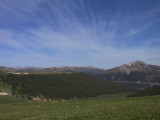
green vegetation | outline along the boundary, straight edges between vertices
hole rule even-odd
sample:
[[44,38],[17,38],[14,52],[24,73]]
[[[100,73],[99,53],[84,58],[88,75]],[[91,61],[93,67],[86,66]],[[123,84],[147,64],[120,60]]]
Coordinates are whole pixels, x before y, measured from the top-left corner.
[[9,104],[12,103],[10,104],[16,103],[25,102],[28,101],[21,98],[18,98],[14,96],[0,96],[0,104]]
[[10,74],[2,74],[0,77],[0,81],[5,84],[11,86],[12,90],[12,94],[15,96],[19,96],[25,98],[31,99],[38,96],[42,98],[48,99],[58,99],[56,98],[63,99],[67,99],[75,97],[81,98],[88,97],[94,97],[103,94],[108,94],[121,92],[125,92],[129,90],[128,88],[124,87],[112,82],[95,77],[84,74],[74,73],[67,74],[65,73],[58,74],[60,73],[54,74],[30,74],[26,75],[22,74],[18,75]]
[[124,72],[114,71],[109,71],[104,74],[101,74],[97,75],[98,77],[103,78],[107,80],[118,82],[122,81],[124,82],[121,82],[122,85],[128,86],[128,87],[137,89],[138,87],[138,89],[141,88],[146,88],[152,86],[150,85],[157,83],[155,84],[160,84],[160,73],[158,72],[151,72],[137,71],[131,72],[128,74]]
[[11,99],[13,100],[13,104],[10,100],[10,103],[5,103],[0,100],[0,120],[159,120],[160,118],[160,96],[141,97],[135,98],[124,98],[112,99],[108,100],[105,96],[100,98],[94,99],[91,98],[87,99],[78,99],[64,100],[58,101],[36,102],[30,101],[26,102],[20,101],[17,103],[14,102],[13,98],[11,98],[9,96],[4,99]]
[[4,83],[3,83],[1,78],[2,74],[5,74],[1,72],[0,73],[0,92],[6,92],[10,94],[12,94],[11,87],[11,86]]
[[[2,73],[4,74],[0,74],[0,86],[1,90],[6,91],[11,90],[14,96],[0,96],[0,120],[160,120],[160,96],[141,97],[133,98],[126,98],[128,89],[124,87],[114,83],[101,79],[91,76],[84,74],[75,73],[71,73],[37,74],[39,73],[26,75],[22,74],[20,75],[8,74]],[[20,97],[29,98],[36,97],[38,96],[42,96],[50,101],[43,102],[41,101],[37,102],[27,99],[23,99]],[[160,89],[154,87],[154,89],[152,88],[152,93]],[[148,90],[144,93],[150,93]],[[119,92],[126,92],[124,93],[117,93]],[[82,97],[84,99],[78,99]]]
[[156,85],[158,86],[155,86],[141,90],[138,91],[127,96],[130,97],[135,97],[148,96],[156,95],[160,95],[160,86]]
[[4,91],[9,92],[11,92],[11,86],[5,84],[1,82],[0,83],[0,92]]

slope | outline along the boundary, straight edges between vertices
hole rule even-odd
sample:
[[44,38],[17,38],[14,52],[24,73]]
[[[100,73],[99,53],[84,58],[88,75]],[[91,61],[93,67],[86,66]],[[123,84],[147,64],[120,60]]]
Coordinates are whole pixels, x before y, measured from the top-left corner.
[[115,82],[119,83],[126,86],[137,89],[150,87],[154,85],[160,85],[160,66],[151,65],[143,62],[141,61],[135,61],[129,64],[125,64],[115,68],[111,69],[105,71],[105,73],[95,75],[98,76],[101,78]]
[[22,74],[18,75],[10,74],[1,75],[1,82],[5,83],[6,84],[11,85],[12,89],[12,94],[16,96],[20,96],[26,98],[31,99],[34,97],[40,97],[41,99],[46,98],[44,99],[64,98],[69,98],[76,97],[80,98],[87,97],[92,97],[97,96],[103,94],[115,93],[128,91],[129,89],[125,87],[109,81],[105,80],[92,76],[84,74],[74,73],[67,74],[65,73],[59,74],[54,73],[56,74],[30,74],[26,75]]

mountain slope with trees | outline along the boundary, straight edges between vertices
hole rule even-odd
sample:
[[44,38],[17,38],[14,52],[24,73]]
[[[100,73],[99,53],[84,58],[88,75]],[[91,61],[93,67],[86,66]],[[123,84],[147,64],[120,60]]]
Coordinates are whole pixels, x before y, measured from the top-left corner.
[[121,66],[111,69],[105,71],[105,73],[99,74],[96,75],[99,76],[101,78],[112,81],[118,83],[119,83],[126,86],[137,89],[150,87],[154,85],[160,85],[160,66],[151,65],[143,62],[141,61],[135,61],[129,64],[125,64]]
[[0,81],[4,84],[11,86],[12,94],[16,96],[20,96],[26,98],[31,99],[34,97],[39,97],[47,99],[51,99],[58,98],[66,99],[76,97],[80,98],[89,97],[94,97],[102,94],[106,94],[122,92],[128,91],[129,89],[125,87],[112,82],[108,81],[92,76],[84,74],[74,73],[63,73],[59,74],[54,73],[56,74],[30,74],[26,75],[22,74],[18,75],[12,74],[1,74],[0,79]]
[[66,66],[62,67],[56,67],[42,68],[32,67],[16,68],[12,68],[8,67],[0,66],[0,71],[15,73],[49,73],[62,72],[66,72],[83,73],[101,78],[107,80],[121,84],[129,87],[137,89],[150,87],[154,85],[160,85],[160,66],[153,65],[142,62],[137,60],[128,64],[125,64],[118,67],[106,70],[105,69],[101,69],[89,66],[73,67]]
[[136,97],[147,96],[160,95],[160,86],[158,85],[154,86],[152,86],[152,87],[141,90],[138,91],[127,96],[130,97]]

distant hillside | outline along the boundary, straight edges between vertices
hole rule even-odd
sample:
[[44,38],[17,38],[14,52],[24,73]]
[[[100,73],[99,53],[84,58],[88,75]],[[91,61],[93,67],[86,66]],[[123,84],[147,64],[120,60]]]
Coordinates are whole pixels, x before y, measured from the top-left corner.
[[34,66],[28,67],[14,68],[10,67],[0,66],[0,71],[7,72],[14,72],[12,73],[18,72],[22,73],[23,72],[33,73],[38,72],[73,72],[82,73],[93,74],[97,74],[102,73],[106,70],[97,68],[90,66],[81,66],[77,67],[79,66],[75,67],[66,66],[62,67],[54,67],[42,68],[32,67]]
[[160,66],[151,65],[140,61],[135,61],[129,64],[126,64],[112,69],[106,70],[105,73],[100,74],[96,75],[99,76],[101,78],[115,82],[119,83],[126,86],[133,88],[145,88],[150,87],[154,85],[160,85]]
[[0,72],[16,72],[18,71],[14,68],[10,67],[0,66]]
[[145,63],[146,62],[138,61],[139,60],[132,62],[128,64],[125,64],[115,68],[114,68],[106,71],[109,72],[116,73],[117,72],[121,72],[129,74],[132,72],[140,72],[151,73],[160,72],[160,66],[153,65]]
[[160,86],[158,85],[156,86],[152,86],[152,87],[141,90],[138,91],[132,94],[128,95],[128,97],[135,97],[148,96],[156,95],[160,95]]
[[89,66],[71,67],[67,66],[61,67],[53,67],[45,68],[29,67],[15,68],[0,66],[0,71],[6,72],[10,72],[15,74],[20,73],[43,73],[68,72],[83,73],[98,77],[103,79],[118,83],[129,87],[137,89],[150,87],[154,85],[160,85],[160,66],[153,65],[142,62],[137,60],[128,64],[125,64],[118,67],[106,70],[105,69],[101,69]]
[[0,78],[1,82],[11,86],[13,95],[31,99],[34,97],[39,97],[47,99],[62,98],[69,98],[76,97],[80,98],[87,97],[92,97],[97,96],[103,94],[115,93],[128,91],[129,89],[125,87],[112,82],[95,77],[84,74],[75,73],[65,74],[67,73],[58,74],[54,73],[56,74],[32,74],[26,75],[22,74],[18,75],[12,74],[1,74]]

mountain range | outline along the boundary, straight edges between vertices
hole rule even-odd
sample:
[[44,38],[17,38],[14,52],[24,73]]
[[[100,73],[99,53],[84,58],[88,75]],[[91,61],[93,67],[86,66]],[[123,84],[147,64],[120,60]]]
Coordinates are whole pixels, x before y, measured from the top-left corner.
[[39,68],[35,67],[15,67],[17,68],[10,67],[0,66],[0,71],[5,72],[10,72],[15,74],[20,73],[29,73],[44,72],[48,73],[57,72],[75,72],[88,74],[94,76],[105,79],[105,80],[109,80],[113,82],[116,82],[120,84],[125,85],[129,87],[134,88],[136,89],[149,87],[155,85],[160,85],[160,66],[153,65],[140,61],[137,60],[128,64],[121,65],[121,66],[110,69],[103,69],[97,68],[90,66],[71,67],[70,66],[58,67]]
[[131,63],[122,65],[118,67],[111,69],[107,70],[106,69],[104,73],[97,75],[98,76],[104,79],[119,83],[127,86],[133,88],[137,89],[150,87],[156,85],[160,85],[160,66],[153,65],[145,63],[146,62],[138,61],[139,60],[132,62]]

